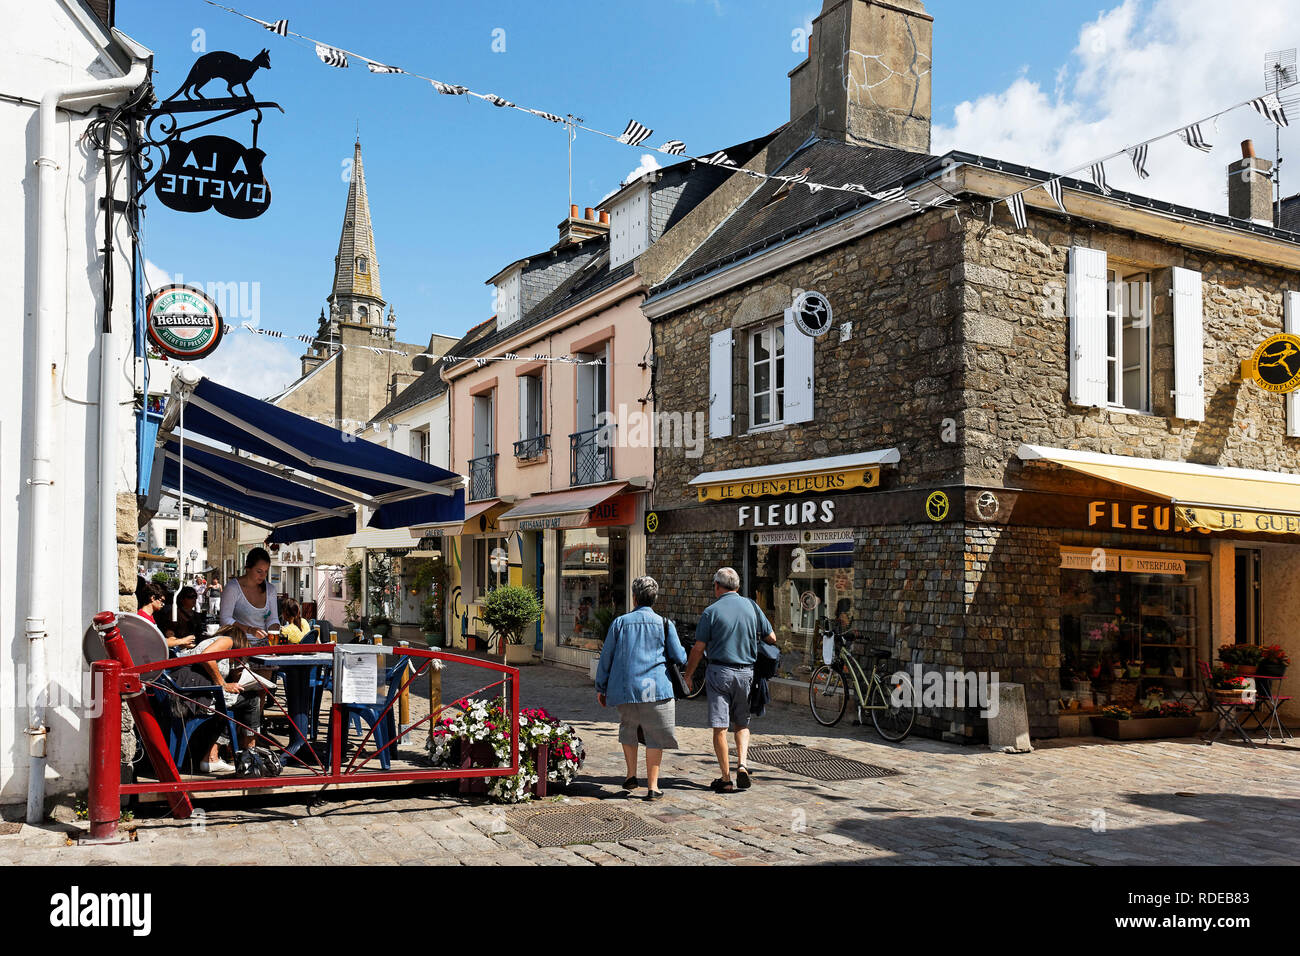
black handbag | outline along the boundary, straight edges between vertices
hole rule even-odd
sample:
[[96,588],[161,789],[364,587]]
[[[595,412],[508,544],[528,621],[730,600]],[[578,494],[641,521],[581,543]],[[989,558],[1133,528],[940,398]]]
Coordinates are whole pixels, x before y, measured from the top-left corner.
[[687,698],[689,694],[680,665],[669,658],[666,652],[666,648],[669,635],[669,623],[666,617],[663,621],[665,648],[665,665],[670,683],[676,697]]

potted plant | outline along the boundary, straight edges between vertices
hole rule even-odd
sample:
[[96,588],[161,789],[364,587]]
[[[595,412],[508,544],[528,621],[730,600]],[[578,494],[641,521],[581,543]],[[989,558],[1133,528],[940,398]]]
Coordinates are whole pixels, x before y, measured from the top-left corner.
[[1143,662],[1140,660],[1127,660],[1126,665],[1127,676],[1130,678],[1137,678],[1141,676]]
[[596,639],[603,643],[607,632],[614,619],[619,616],[619,612],[612,605],[597,607],[592,613],[591,618],[593,633]]
[[443,642],[443,629],[438,604],[433,598],[425,600],[422,605],[420,623],[426,643],[429,647],[441,647]]
[[1200,721],[1191,707],[1180,701],[1161,701],[1156,708],[1146,708],[1140,715],[1122,706],[1108,706],[1091,719],[1094,733],[1110,739],[1129,740],[1192,736],[1198,731]]
[[1123,664],[1117,661],[1110,664],[1110,672],[1113,679],[1118,680],[1123,678],[1125,674],[1125,669]]
[[1259,675],[1280,676],[1284,675],[1290,663],[1289,657],[1280,645],[1274,644],[1262,649],[1261,656],[1257,671]]
[[382,613],[369,617],[368,624],[369,632],[374,635],[386,640],[391,632],[391,620],[385,615]]
[[1256,673],[1256,669],[1262,658],[1262,648],[1256,645],[1244,644],[1222,644],[1219,649],[1219,660],[1225,664],[1235,666],[1237,675],[1250,676]]
[[1253,699],[1254,691],[1248,678],[1237,674],[1230,667],[1217,666],[1213,669],[1211,682],[1213,692],[1218,699],[1227,702],[1239,702]]
[[481,612],[481,619],[496,632],[503,636],[506,646],[505,663],[515,666],[532,662],[532,650],[524,643],[524,632],[541,618],[542,608],[533,589],[521,586],[507,585],[495,589],[488,594]]

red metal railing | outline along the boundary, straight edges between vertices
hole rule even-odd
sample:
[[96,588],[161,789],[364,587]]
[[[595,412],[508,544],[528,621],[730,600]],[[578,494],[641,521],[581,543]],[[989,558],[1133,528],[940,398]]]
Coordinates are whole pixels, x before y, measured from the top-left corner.
[[[191,780],[182,779],[145,691],[148,686],[173,695],[176,691],[143,679],[141,675],[215,660],[335,651],[335,644],[289,645],[243,648],[135,664],[119,632],[114,612],[96,614],[94,624],[102,639],[109,659],[92,663],[103,700],[99,715],[92,719],[88,810],[91,840],[109,840],[117,833],[122,794],[166,793],[174,817],[184,820],[194,811],[189,794],[210,791],[273,789],[307,784],[325,787],[333,784],[456,779],[515,775],[520,772],[518,668],[444,652],[402,646],[382,648],[388,655],[426,661],[422,666],[409,665],[402,673],[402,691],[437,662],[461,663],[504,675],[465,697],[505,684],[510,697],[510,764],[504,767],[362,770],[366,765],[424,723],[436,721],[441,709],[398,731],[386,745],[357,762],[365,747],[401,696],[394,693],[356,749],[346,768],[342,765],[343,715],[337,703],[331,704],[329,728],[330,753],[328,766],[318,769],[295,757],[311,773],[276,777],[246,777]],[[147,754],[159,780],[155,782],[121,784],[121,700],[128,702]],[[235,721],[238,725],[284,753],[290,753],[282,744]],[[309,752],[315,754],[305,728],[294,725]],[[283,705],[272,699],[293,725]],[[195,701],[214,714],[220,711]]]

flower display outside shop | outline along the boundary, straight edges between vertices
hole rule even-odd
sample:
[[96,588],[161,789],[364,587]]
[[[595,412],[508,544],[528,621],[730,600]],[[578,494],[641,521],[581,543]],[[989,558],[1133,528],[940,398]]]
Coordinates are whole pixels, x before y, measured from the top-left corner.
[[[495,802],[514,803],[527,801],[539,779],[540,771],[536,764],[537,747],[544,744],[548,747],[547,782],[563,788],[572,781],[585,760],[585,750],[581,739],[571,725],[552,716],[541,708],[522,708],[519,718],[520,773],[513,776],[484,778],[490,796]],[[456,716],[443,718],[432,730],[429,742],[429,753],[434,766],[446,767],[458,766],[466,748],[479,744],[490,744],[497,766],[507,766],[510,761],[510,723],[499,700],[470,699],[457,700],[453,706],[460,712]]]

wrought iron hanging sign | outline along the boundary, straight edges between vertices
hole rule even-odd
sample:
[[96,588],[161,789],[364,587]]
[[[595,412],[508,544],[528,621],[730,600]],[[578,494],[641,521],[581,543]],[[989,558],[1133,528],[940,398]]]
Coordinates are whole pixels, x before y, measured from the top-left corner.
[[[263,107],[284,110],[277,103],[256,101],[247,84],[258,69],[270,69],[269,53],[265,49],[250,60],[222,50],[204,55],[195,62],[180,89],[146,113],[145,136],[140,149],[140,165],[147,175],[138,195],[152,187],[162,204],[181,212],[201,212],[212,209],[230,218],[253,219],[264,213],[271,203],[271,190],[262,169],[266,154],[257,145]],[[225,136],[209,135],[187,138],[189,132],[249,112],[253,113],[251,147]],[[214,81],[224,81],[229,97],[207,98],[202,89]],[[214,114],[188,123],[192,114]],[[155,151],[163,154],[159,164],[150,153]]]

